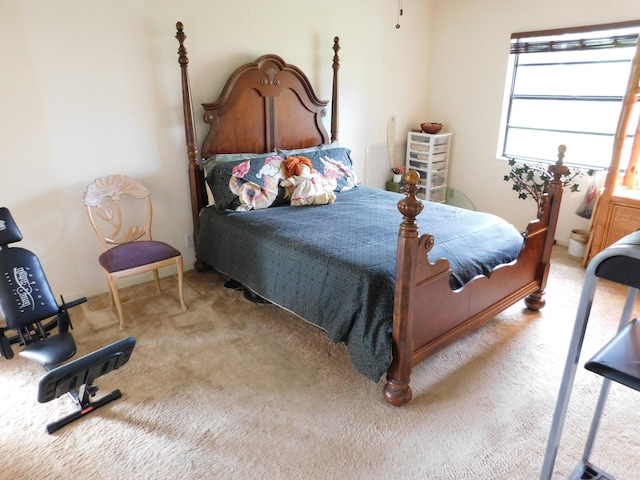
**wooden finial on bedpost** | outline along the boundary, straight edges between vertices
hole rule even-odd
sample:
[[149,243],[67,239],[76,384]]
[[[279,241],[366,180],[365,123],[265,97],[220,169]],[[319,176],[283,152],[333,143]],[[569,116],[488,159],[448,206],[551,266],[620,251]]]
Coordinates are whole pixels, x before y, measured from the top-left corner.
[[177,29],[176,38],[179,42],[179,46],[178,53],[179,57],[178,61],[181,67],[183,111],[187,152],[188,159],[189,179],[191,187],[191,202],[194,231],[194,238],[196,238],[198,215],[201,208],[205,206],[207,201],[200,168],[197,161],[198,154],[195,131],[195,123],[193,113],[193,109],[188,72],[188,65],[189,61],[184,43],[186,36],[183,30],[183,26],[182,22],[177,22],[176,27]]
[[562,176],[569,174],[569,169],[563,162],[564,157],[566,152],[566,146],[562,144],[558,148],[558,159],[555,164],[549,166],[548,171],[552,174],[554,182],[560,182]]
[[405,175],[405,187],[406,197],[398,202],[398,209],[402,214],[404,219],[401,225],[401,231],[403,228],[411,230],[415,227],[415,219],[419,213],[423,210],[424,206],[421,200],[418,199],[415,195],[418,189],[418,184],[420,177],[417,171],[411,170]]
[[339,140],[339,126],[338,103],[339,99],[338,94],[338,72],[340,68],[340,60],[337,52],[340,50],[339,38],[337,35],[334,39],[334,44],[333,46],[334,54],[332,67],[333,71],[332,103],[331,126],[331,141],[334,142]]

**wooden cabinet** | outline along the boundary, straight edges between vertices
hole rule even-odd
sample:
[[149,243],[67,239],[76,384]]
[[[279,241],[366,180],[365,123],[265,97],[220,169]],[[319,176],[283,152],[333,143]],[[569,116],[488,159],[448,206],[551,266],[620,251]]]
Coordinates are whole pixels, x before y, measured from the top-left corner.
[[452,134],[450,133],[429,134],[411,131],[407,133],[406,170],[415,170],[420,174],[420,180],[416,196],[424,200],[445,203],[446,196],[449,158]]
[[[589,242],[582,263],[585,267],[592,258],[604,249],[627,234],[640,229],[640,191],[637,186],[638,164],[640,156],[640,119],[639,119],[633,136],[629,138],[630,124],[633,117],[637,117],[637,110],[640,106],[640,35],[632,63],[626,92],[623,98],[622,107],[614,139],[611,164],[605,181],[605,185],[601,192],[591,219]],[[625,153],[625,141],[632,142],[627,156]],[[623,169],[625,173],[620,181],[619,174]],[[627,159],[626,165],[622,164],[623,156]]]
[[611,202],[609,206],[606,225],[604,230],[603,241],[602,245],[608,246],[625,236],[639,229],[640,229],[640,192],[636,189],[626,189],[620,186],[611,197]]

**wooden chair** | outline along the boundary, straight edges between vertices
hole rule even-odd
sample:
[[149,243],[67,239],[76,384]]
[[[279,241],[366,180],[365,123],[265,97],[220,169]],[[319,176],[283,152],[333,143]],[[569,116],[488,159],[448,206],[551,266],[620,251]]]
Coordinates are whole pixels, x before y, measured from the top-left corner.
[[[180,252],[166,243],[153,240],[151,234],[151,227],[153,212],[149,191],[142,183],[125,175],[112,175],[98,178],[88,185],[84,193],[84,201],[91,224],[99,238],[105,251],[99,256],[99,262],[107,278],[112,300],[117,308],[121,329],[125,328],[124,315],[117,284],[119,278],[151,271],[154,276],[157,292],[161,293],[158,268],[175,265],[177,269],[179,294],[182,310],[186,309],[183,293],[183,260]],[[125,215],[125,210],[129,213],[136,212],[144,218],[144,223],[136,222],[131,223],[131,215]],[[141,200],[146,201],[146,208],[136,208]],[[120,208],[124,202],[126,209]]]

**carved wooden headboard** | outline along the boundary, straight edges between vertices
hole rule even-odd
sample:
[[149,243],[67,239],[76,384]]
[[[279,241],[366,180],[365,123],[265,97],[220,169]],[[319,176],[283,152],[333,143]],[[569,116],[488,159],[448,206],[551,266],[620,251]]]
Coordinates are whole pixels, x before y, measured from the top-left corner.
[[[297,67],[287,63],[277,55],[270,54],[261,56],[254,62],[240,66],[230,76],[216,102],[204,103],[204,119],[210,126],[202,146],[201,157],[206,158],[215,154],[232,153],[264,153],[272,151],[276,148],[289,149],[315,146],[338,140],[338,102],[339,38],[335,37],[334,42],[331,126],[331,139],[321,120],[326,114],[327,101],[320,100],[315,93],[306,75]],[[183,42],[186,38],[182,23],[178,21],[176,37],[180,44],[178,52],[182,75],[183,106],[194,229],[197,230],[198,213],[207,203],[203,174],[198,164],[198,153],[192,99],[188,74],[188,56]]]

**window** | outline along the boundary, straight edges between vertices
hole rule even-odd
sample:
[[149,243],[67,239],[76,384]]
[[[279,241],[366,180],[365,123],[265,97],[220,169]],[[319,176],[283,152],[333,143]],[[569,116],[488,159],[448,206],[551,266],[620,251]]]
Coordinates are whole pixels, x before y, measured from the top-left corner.
[[[640,21],[549,31],[518,33],[512,35],[501,135],[498,154],[503,157],[526,161],[555,162],[558,144],[567,145],[567,163],[588,168],[608,168],[623,97],[627,87],[631,61],[640,29]],[[630,123],[634,131],[638,120],[637,115]]]

